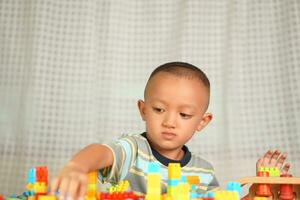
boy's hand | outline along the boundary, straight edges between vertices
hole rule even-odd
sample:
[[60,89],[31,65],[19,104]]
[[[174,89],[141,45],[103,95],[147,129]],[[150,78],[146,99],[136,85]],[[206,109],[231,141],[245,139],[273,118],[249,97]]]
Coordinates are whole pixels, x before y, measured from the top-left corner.
[[282,153],[278,150],[275,150],[274,152],[271,150],[269,150],[257,161],[256,166],[256,171],[258,171],[259,167],[276,167],[280,169],[282,175],[283,174],[287,174],[288,171],[290,167],[290,163],[284,163],[287,157],[287,155],[286,153]]
[[72,200],[83,199],[86,192],[88,180],[87,173],[76,164],[73,162],[69,162],[54,178],[51,183],[51,193],[55,195],[55,192],[59,191],[59,199],[62,200],[68,198],[68,200]]

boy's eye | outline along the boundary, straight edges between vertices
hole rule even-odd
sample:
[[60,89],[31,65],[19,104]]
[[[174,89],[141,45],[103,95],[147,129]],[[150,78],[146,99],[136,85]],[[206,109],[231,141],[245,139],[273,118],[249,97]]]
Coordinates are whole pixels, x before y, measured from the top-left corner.
[[160,113],[164,112],[164,109],[156,107],[153,107],[153,110],[158,113]]
[[192,117],[193,116],[185,113],[180,113],[180,116],[185,119],[188,119]]

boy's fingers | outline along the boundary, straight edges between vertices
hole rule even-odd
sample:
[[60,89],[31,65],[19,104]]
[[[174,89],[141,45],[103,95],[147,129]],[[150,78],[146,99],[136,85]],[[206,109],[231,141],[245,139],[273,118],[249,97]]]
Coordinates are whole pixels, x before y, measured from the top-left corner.
[[286,153],[285,153],[281,155],[277,161],[275,165],[275,167],[280,168],[282,167],[284,162],[285,162],[287,156]]
[[[68,200],[77,200],[76,196],[77,197],[78,196],[79,186],[79,180],[77,179],[73,179],[69,184],[68,197],[69,199]],[[70,198],[71,196],[71,199]]]
[[277,162],[278,158],[281,153],[279,150],[275,150],[271,157],[269,162],[270,164],[270,166],[275,166]]
[[263,157],[262,167],[263,166],[269,166],[269,163],[272,156],[273,155],[273,151],[272,150],[268,150]]
[[257,169],[262,166],[263,160],[263,158],[261,158],[257,161],[256,166]]
[[66,196],[69,191],[68,192],[69,182],[69,178],[64,178],[61,180],[60,187],[60,193],[59,200],[64,200]]
[[56,177],[52,180],[51,185],[51,191],[52,195],[56,195],[55,194],[58,189],[59,183],[60,182],[58,177]]
[[286,163],[282,169],[281,172],[281,174],[287,174],[290,167],[290,163]]
[[83,200],[84,199],[84,195],[86,194],[87,187],[86,183],[81,183],[79,190],[78,196],[79,194],[79,200]]

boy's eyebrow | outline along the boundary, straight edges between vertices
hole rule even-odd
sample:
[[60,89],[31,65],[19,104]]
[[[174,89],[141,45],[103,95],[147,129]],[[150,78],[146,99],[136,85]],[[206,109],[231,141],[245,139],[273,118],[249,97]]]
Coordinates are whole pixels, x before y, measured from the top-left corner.
[[[196,110],[197,110],[196,106],[195,106],[191,104],[183,104],[178,107],[180,108],[190,108]],[[165,101],[161,99],[158,99],[154,98],[153,100],[152,98],[150,102],[158,102],[162,103],[166,105],[167,105],[169,104]]]
[[191,104],[184,104],[179,107],[181,108],[190,108],[194,110],[198,110],[195,108],[197,107]]
[[159,102],[167,105],[167,102],[163,100],[155,98],[153,98],[149,101],[152,102]]

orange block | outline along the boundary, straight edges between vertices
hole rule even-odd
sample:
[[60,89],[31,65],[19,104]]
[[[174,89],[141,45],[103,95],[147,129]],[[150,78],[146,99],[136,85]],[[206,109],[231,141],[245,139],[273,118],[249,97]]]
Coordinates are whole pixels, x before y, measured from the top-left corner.
[[196,185],[200,184],[200,180],[199,176],[186,176],[187,182],[191,185]]
[[88,173],[88,184],[96,184],[97,182],[97,172],[96,171]]

